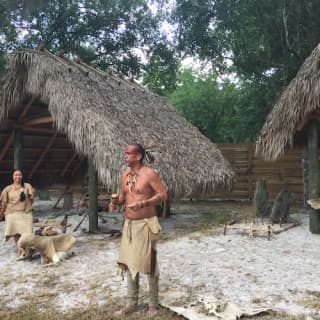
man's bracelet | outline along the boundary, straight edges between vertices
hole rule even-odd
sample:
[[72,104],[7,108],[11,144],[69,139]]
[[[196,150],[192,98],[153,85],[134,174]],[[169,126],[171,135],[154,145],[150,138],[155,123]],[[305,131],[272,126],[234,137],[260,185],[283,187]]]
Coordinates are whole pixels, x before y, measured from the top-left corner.
[[145,200],[141,201],[139,204],[141,209],[142,208],[144,207],[147,206],[147,201],[143,201]]

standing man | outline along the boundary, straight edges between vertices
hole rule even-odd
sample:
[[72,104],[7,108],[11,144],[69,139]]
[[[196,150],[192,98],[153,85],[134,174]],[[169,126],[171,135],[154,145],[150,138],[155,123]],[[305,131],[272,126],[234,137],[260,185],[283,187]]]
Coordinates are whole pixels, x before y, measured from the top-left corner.
[[159,271],[157,260],[156,242],[158,240],[161,228],[158,221],[156,207],[160,203],[165,202],[167,198],[167,192],[158,175],[154,170],[144,165],[143,162],[146,152],[140,144],[131,144],[126,147],[124,158],[125,163],[129,168],[122,173],[121,180],[121,190],[119,198],[119,203],[125,205],[125,218],[122,231],[122,235],[118,262],[120,270],[127,272],[127,302],[123,309],[116,312],[114,316],[122,316],[135,311],[138,303],[139,279],[139,273],[144,273],[148,275],[149,291],[149,308],[147,314],[150,318],[158,313],[158,293]]

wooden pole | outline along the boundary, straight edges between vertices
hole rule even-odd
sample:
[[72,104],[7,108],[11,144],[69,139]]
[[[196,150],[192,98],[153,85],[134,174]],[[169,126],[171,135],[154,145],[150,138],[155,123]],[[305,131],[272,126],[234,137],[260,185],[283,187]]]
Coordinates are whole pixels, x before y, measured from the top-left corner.
[[22,169],[22,130],[20,129],[15,129],[14,134],[14,169]]
[[305,211],[307,211],[307,208],[310,206],[307,204],[307,200],[309,199],[308,192],[309,194],[309,187],[308,168],[308,148],[306,145],[303,149],[302,171],[303,179],[303,206]]
[[[320,193],[320,183],[319,179],[320,173],[319,175],[320,167],[319,169],[318,148],[318,124],[316,120],[312,120],[309,124],[308,129],[308,149],[309,171],[308,169],[309,177],[309,199],[319,198]],[[310,207],[309,212],[310,218],[310,222],[309,227],[311,233],[320,234],[320,210],[316,210]]]
[[93,163],[92,160],[88,160],[88,170],[89,180],[88,184],[89,204],[89,232],[92,233],[96,232],[98,229],[98,214],[97,210],[98,206],[98,194],[97,183],[98,185],[97,173]]

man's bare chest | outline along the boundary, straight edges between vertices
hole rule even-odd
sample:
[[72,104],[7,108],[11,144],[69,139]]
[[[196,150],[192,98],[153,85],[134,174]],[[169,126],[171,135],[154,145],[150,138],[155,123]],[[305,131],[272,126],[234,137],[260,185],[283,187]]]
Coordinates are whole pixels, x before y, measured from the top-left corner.
[[150,193],[151,189],[149,182],[147,178],[140,175],[134,174],[133,175],[129,173],[127,176],[125,187],[125,191],[129,193],[140,194]]

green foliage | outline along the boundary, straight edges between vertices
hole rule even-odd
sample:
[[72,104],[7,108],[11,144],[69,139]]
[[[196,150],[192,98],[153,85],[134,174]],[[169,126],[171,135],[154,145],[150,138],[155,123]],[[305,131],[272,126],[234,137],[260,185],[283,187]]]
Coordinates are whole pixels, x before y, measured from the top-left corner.
[[[72,57],[79,56],[83,61],[104,70],[111,69],[128,77],[143,77],[143,83],[151,90],[168,98],[180,112],[202,132],[215,142],[235,142],[255,140],[269,112],[283,89],[295,75],[301,64],[320,40],[320,2],[316,0],[305,1],[299,0],[270,0],[266,1],[254,0],[217,0],[213,1],[195,0],[176,0],[174,9],[171,16],[171,22],[176,31],[176,37],[170,44],[161,31],[161,25],[166,19],[166,14],[173,2],[166,0],[54,0],[49,1],[33,0],[0,0],[0,73],[3,72],[7,53],[21,46],[35,48],[41,45],[54,52],[62,49],[67,56]],[[204,77],[193,75],[190,70],[177,74],[179,65],[178,56],[183,57],[188,55],[194,56],[211,62],[214,74]],[[228,81],[221,82],[218,75],[233,73],[239,81],[236,86]],[[150,8],[151,2],[157,10],[152,12]]]
[[237,89],[232,84],[224,84],[222,88],[218,83],[216,77],[211,75],[205,78],[193,75],[191,70],[185,70],[178,76],[179,82],[177,90],[169,96],[169,102],[189,121],[194,125],[205,135],[209,138],[217,142],[225,141],[224,133],[220,123],[231,111],[232,114],[237,98],[235,94]]
[[[6,17],[5,28],[11,29],[11,33],[7,30],[3,49],[7,51],[22,46],[35,48],[41,45],[54,52],[62,49],[67,56],[79,56],[89,63],[93,63],[97,66],[104,69],[111,67],[116,71],[130,77],[138,77],[144,66],[140,58],[142,54],[152,54],[153,50],[157,45],[161,36],[159,30],[160,16],[152,13],[145,0],[54,0],[45,2],[36,0],[24,1],[2,0],[1,5]],[[16,38],[19,33],[19,39]]]
[[226,81],[224,82],[218,81],[216,76],[210,75],[203,77],[196,75],[190,70],[185,70],[178,75],[179,83],[177,89],[168,98],[169,102],[189,121],[194,125],[206,136],[214,142],[232,142],[255,141],[260,129],[264,122],[267,114],[270,101],[274,103],[275,97],[272,96],[272,90],[264,83],[257,84],[257,83],[241,81],[238,85]]
[[241,1],[227,0],[206,1],[198,0],[191,1],[185,0],[177,0],[177,6],[172,18],[178,25],[178,34],[179,46],[189,53],[210,58],[218,69],[223,70],[227,67],[226,62],[232,59],[233,65],[240,74],[252,79],[264,77],[270,71],[281,73],[284,82],[288,83],[296,73],[301,64],[311,51],[320,42],[320,2],[316,0],[307,1],[295,0],[286,0],[282,1],[274,0],[265,1],[253,0],[245,0]]
[[162,43],[156,46],[152,54],[148,64],[146,68],[146,73],[143,80],[144,84],[151,90],[156,93],[164,96],[169,94],[173,92],[176,88],[176,77],[178,66],[178,62],[174,55],[174,51],[170,49]]
[[[254,141],[258,134],[269,112],[283,89],[296,74],[302,63],[320,41],[320,2],[316,0],[305,1],[297,0],[270,0],[266,1],[254,0],[217,0],[213,1],[193,0],[177,0],[175,9],[172,15],[172,20],[177,24],[177,38],[179,50],[190,55],[197,55],[202,59],[209,59],[216,72],[221,73],[235,72],[240,79],[240,86],[236,105],[232,108],[224,109],[224,114],[230,115],[221,117],[215,106],[215,119],[219,119],[218,128],[214,122],[208,120],[216,128],[214,142],[223,137],[223,141]],[[201,130],[207,134],[208,130],[200,126]],[[221,107],[226,100],[220,99]],[[226,90],[224,85],[222,91]]]

